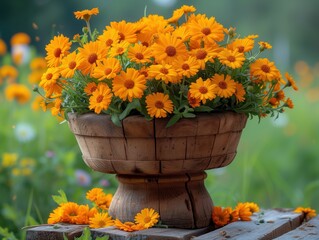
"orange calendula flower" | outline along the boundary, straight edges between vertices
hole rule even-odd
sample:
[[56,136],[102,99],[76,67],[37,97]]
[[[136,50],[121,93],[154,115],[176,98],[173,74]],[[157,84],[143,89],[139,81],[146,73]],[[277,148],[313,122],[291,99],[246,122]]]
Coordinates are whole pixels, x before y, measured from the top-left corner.
[[78,11],[74,12],[75,18],[78,19],[82,19],[86,21],[89,21],[92,15],[96,15],[99,14],[99,9],[97,8],[93,8],[89,10],[87,9],[80,11]]
[[84,89],[84,91],[88,96],[92,95],[92,94],[97,88],[97,84],[95,82],[92,82],[88,83]]
[[21,84],[14,83],[9,85],[8,85],[5,90],[5,95],[7,100],[11,101],[16,100],[18,103],[23,104],[27,103],[30,100],[31,96],[31,92],[25,85]]
[[100,195],[104,194],[103,189],[101,188],[94,188],[90,190],[86,193],[86,198],[91,201],[93,202],[97,200],[97,199]]
[[196,75],[200,68],[200,64],[199,63],[195,57],[190,56],[189,58],[184,60],[181,58],[180,58],[173,62],[172,66],[173,65],[177,72],[181,77],[185,77],[189,78],[195,75]]
[[168,95],[164,95],[163,93],[158,92],[156,93],[151,94],[147,96],[146,97],[146,106],[148,113],[151,117],[159,118],[163,118],[167,117],[167,114],[173,112],[173,104]]
[[7,79],[8,82],[11,83],[9,82],[14,82],[18,76],[18,72],[16,68],[10,65],[3,65],[0,69],[0,82],[3,79]]
[[55,224],[61,222],[62,222],[63,211],[64,211],[63,207],[61,206],[60,206],[55,209],[49,214],[49,217],[47,221],[48,224]]
[[191,96],[190,92],[188,92],[188,100],[189,104],[192,108],[199,107],[201,104],[201,100],[197,98]]
[[71,43],[68,37],[66,37],[62,34],[58,36],[55,36],[45,48],[47,55],[45,58],[49,67],[56,67],[60,65],[62,58],[69,54],[69,51],[71,47]]
[[11,38],[10,43],[12,46],[15,45],[23,44],[26,45],[30,44],[31,40],[30,36],[27,34],[23,32],[21,32],[14,34]]
[[298,90],[298,86],[297,86],[295,81],[292,76],[288,73],[286,71],[285,76],[288,81],[287,85],[289,86],[293,86],[291,87],[296,91]]
[[251,212],[249,207],[248,207],[246,203],[238,203],[236,207],[235,208],[238,212],[239,219],[242,221],[250,221],[251,219],[252,212]]
[[219,206],[214,206],[213,208],[212,215],[212,219],[216,227],[220,227],[224,226],[229,223],[230,219],[230,214],[228,210],[223,208]]
[[97,206],[97,208],[104,210],[108,210],[111,204],[113,196],[112,194],[103,194],[105,193],[102,194],[97,196],[97,198],[94,202]]
[[123,20],[119,22],[112,22],[111,21],[110,26],[107,27],[107,30],[112,29],[114,29],[118,31],[119,39],[120,43],[122,41],[125,41],[129,43],[136,43],[137,41],[137,37],[136,30],[137,32],[136,24],[127,22]]
[[275,62],[271,62],[266,58],[260,58],[262,59],[258,59],[253,63],[251,64],[250,69],[250,73],[253,78],[255,78],[254,77],[263,81],[268,81],[277,80],[280,78],[280,74],[274,63]]
[[152,53],[151,49],[145,46],[139,44],[135,44],[134,46],[129,48],[128,55],[129,59],[134,62],[138,63],[142,63],[142,64],[146,63],[151,62]]
[[74,76],[75,70],[76,70],[79,63],[79,58],[76,52],[72,52],[72,53],[68,55],[64,58],[63,57],[62,62],[59,68],[60,73],[62,77],[67,78],[71,78]]
[[34,58],[30,63],[30,69],[33,71],[39,70],[43,70],[47,68],[46,60],[45,59],[41,57],[36,57],[38,58]]
[[295,209],[294,212],[299,213],[303,213],[305,216],[306,221],[307,221],[316,216],[317,214],[316,215],[316,211],[315,209],[300,207],[299,207]]
[[82,47],[84,48],[79,48],[79,54],[78,52],[79,62],[78,69],[81,70],[84,75],[91,74],[93,73],[93,71],[97,65],[98,61],[99,61],[106,57],[107,53],[107,51],[103,44],[100,42],[89,42]]
[[122,41],[113,45],[109,52],[109,56],[112,57],[120,56],[124,54],[127,50],[130,45],[130,43],[126,41]]
[[157,223],[160,216],[159,215],[154,209],[150,208],[145,208],[140,211],[142,212],[137,213],[135,217],[135,222],[143,226],[143,228],[147,229],[152,227]]
[[243,102],[245,100],[245,96],[246,92],[245,89],[241,83],[239,83],[235,82],[235,85],[236,87],[234,95],[235,95],[237,102]]
[[294,107],[294,105],[291,99],[289,98],[288,97],[285,103],[285,104],[288,108],[293,109]]
[[62,222],[71,223],[76,224],[79,213],[80,215],[79,209],[79,205],[76,203],[72,202],[68,202],[61,205],[61,206],[63,209],[61,219]]
[[103,213],[96,213],[91,219],[90,217],[89,223],[89,227],[92,228],[102,228],[115,225],[114,224],[114,222],[111,217],[112,216],[109,216],[107,212]]
[[258,42],[258,43],[260,47],[260,51],[262,51],[266,49],[270,49],[273,47],[267,42],[260,41],[262,42]]
[[140,74],[138,71],[133,68],[129,68],[125,70],[127,71],[122,71],[119,75],[114,78],[113,83],[113,89],[114,95],[120,97],[122,100],[132,102],[133,98],[138,98],[138,99],[142,97],[146,88],[146,81],[145,76]]
[[189,90],[191,97],[193,97],[197,99],[199,99],[205,104],[207,100],[212,100],[216,97],[217,87],[216,89],[216,84],[213,84],[209,79],[204,81],[202,78],[198,78],[196,81],[196,82],[191,83]]
[[96,90],[94,91],[89,99],[89,108],[90,110],[94,110],[95,113],[100,114],[102,110],[107,110],[112,100],[112,94],[110,88],[105,84],[102,84],[98,85]]
[[39,84],[39,86],[43,87],[46,91],[50,89],[49,88],[53,85],[56,84],[56,83],[60,76],[60,74],[57,68],[48,68],[46,72],[42,75],[41,80]]
[[228,98],[232,96],[235,93],[236,89],[236,84],[234,80],[232,80],[230,75],[225,75],[215,74],[211,79],[212,83],[215,84],[216,84],[216,94],[221,97],[224,98]]
[[149,68],[148,73],[150,77],[150,78],[154,78],[157,80],[161,80],[165,82],[167,85],[169,82],[174,83],[178,83],[180,80],[180,78],[178,78],[178,74],[172,65],[163,63],[162,64],[152,65]]
[[1,56],[5,55],[7,51],[7,47],[6,44],[3,39],[0,38],[0,56]]
[[218,57],[221,63],[233,69],[239,68],[242,67],[243,64],[245,60],[245,57],[243,53],[237,51],[237,49],[233,51],[228,49],[223,49],[218,55]]
[[246,202],[246,206],[249,208],[251,213],[259,212],[260,210],[259,206],[255,203],[253,202]]
[[227,48],[231,50],[236,50],[240,53],[248,52],[252,50],[254,46],[254,40],[250,38],[245,38],[243,39],[235,39],[234,41],[227,45]]
[[98,41],[100,41],[105,44],[106,48],[108,49],[119,42],[120,37],[118,33],[118,30],[111,28],[110,28],[103,31],[103,34],[98,37]]
[[[217,44],[213,43],[215,44],[210,44],[209,46],[199,47],[190,46],[193,48],[190,53],[192,57],[193,56],[194,56],[200,64],[201,68],[201,70],[204,70],[206,66],[206,62],[211,61],[218,56],[218,54],[220,51],[220,49]],[[192,43],[191,44],[192,46]]]
[[121,70],[121,65],[118,59],[114,58],[104,58],[106,59],[102,59],[102,61],[98,62],[97,66],[94,70],[91,76],[101,81],[107,79],[113,79]]
[[173,15],[172,17],[167,20],[170,23],[174,23],[178,22],[179,19],[184,15],[189,14],[187,13],[192,13],[196,11],[196,8],[194,6],[184,5],[178,9],[174,10]]
[[219,42],[223,40],[224,38],[224,27],[219,23],[218,23],[214,17],[208,18],[205,16],[203,16],[198,19],[189,23],[190,33],[192,37],[192,39],[199,41],[203,40],[205,43],[212,42]]
[[135,231],[142,230],[144,229],[142,225],[140,224],[136,224],[132,222],[126,222],[122,223],[119,219],[115,219],[117,220],[114,220],[114,226],[119,229],[127,232],[131,232]]
[[154,56],[156,61],[158,62],[165,61],[165,62],[170,64],[171,63],[179,57],[184,59],[187,58],[187,50],[185,45],[181,40],[170,34],[159,34],[158,38],[156,42],[152,47],[153,56]]
[[31,105],[32,110],[36,111],[40,110],[41,106],[41,103],[42,105],[44,100],[42,96],[36,96]]

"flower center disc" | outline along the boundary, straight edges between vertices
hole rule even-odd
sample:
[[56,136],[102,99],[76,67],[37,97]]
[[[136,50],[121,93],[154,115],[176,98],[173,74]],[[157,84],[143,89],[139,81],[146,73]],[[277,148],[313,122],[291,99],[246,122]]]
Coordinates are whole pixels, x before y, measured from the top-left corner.
[[94,54],[90,54],[88,58],[88,62],[91,64],[95,63],[97,59],[97,54],[93,53]]
[[211,32],[210,28],[206,28],[208,27],[204,28],[203,28],[201,32],[205,35],[209,35]]
[[184,63],[182,66],[182,69],[185,70],[189,70],[190,68],[188,64]]
[[234,56],[228,56],[227,59],[229,62],[235,62],[235,60],[236,60]]
[[245,47],[243,46],[239,46],[237,47],[238,51],[238,52],[243,53],[245,49]]
[[135,84],[133,83],[135,82],[129,79],[127,80],[125,80],[124,85],[127,89],[132,89],[133,88]]
[[218,84],[218,86],[222,89],[227,89],[227,83],[224,81],[220,81]]
[[160,72],[166,75],[167,73],[168,75],[168,70],[166,68],[162,68],[161,67]]
[[267,65],[262,65],[261,68],[262,71],[266,73],[269,73],[270,71],[270,67]]
[[137,59],[142,60],[144,57],[142,53],[136,53],[135,56]]
[[59,58],[62,52],[63,51],[59,48],[58,48],[54,50],[54,56],[57,58]]
[[[164,105],[162,101],[157,101],[155,102],[155,107],[159,109],[163,109]],[[146,219],[146,218],[145,218]],[[146,221],[146,220],[145,221]]]
[[149,223],[151,221],[151,217],[147,216],[144,218],[144,222],[147,223]]
[[167,46],[166,49],[166,51],[165,51],[168,56],[171,57],[176,55],[176,48],[172,46]]
[[74,69],[76,66],[76,62],[75,61],[71,61],[68,66],[69,66],[69,69]]
[[119,37],[120,42],[121,41],[125,40],[125,35],[122,33],[120,32],[118,33]]
[[53,75],[52,73],[48,73],[46,76],[47,81],[48,80],[51,80]]
[[101,95],[99,95],[96,100],[98,104],[99,103],[102,102],[103,98],[103,96]]
[[109,75],[112,71],[112,69],[110,68],[106,68],[104,72],[106,74],[104,75]]
[[202,85],[199,89],[199,92],[203,94],[206,94],[208,91],[207,87],[203,86]]
[[205,59],[206,55],[207,57],[207,52],[203,50],[198,50],[196,54],[196,58],[199,59]]
[[113,40],[112,39],[108,39],[105,43],[106,43],[106,46],[111,46],[113,44]]

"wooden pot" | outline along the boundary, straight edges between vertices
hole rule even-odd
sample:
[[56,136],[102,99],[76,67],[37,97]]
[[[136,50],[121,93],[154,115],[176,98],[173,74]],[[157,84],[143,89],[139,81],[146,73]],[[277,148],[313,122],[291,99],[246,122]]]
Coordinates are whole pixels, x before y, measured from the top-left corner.
[[170,227],[185,228],[199,228],[208,226],[210,222],[213,203],[204,185],[204,181],[206,177],[205,170],[227,166],[234,159],[242,130],[245,126],[247,119],[246,115],[232,112],[219,112],[208,114],[201,114],[192,119],[182,119],[171,127],[165,128],[169,119],[155,119],[149,122],[141,116],[129,116],[122,121],[122,127],[115,126],[108,115],[98,115],[91,113],[81,115],[69,114],[69,125],[76,138],[81,150],[85,163],[92,169],[100,172],[117,174],[119,185],[109,210],[110,215],[123,221],[133,221],[137,212],[144,208],[154,208],[160,215],[162,223]]

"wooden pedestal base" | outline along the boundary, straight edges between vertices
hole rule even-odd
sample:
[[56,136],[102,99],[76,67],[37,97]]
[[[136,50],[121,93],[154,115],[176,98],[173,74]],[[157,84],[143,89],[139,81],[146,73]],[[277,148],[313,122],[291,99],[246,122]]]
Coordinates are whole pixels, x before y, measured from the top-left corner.
[[204,179],[207,177],[205,171],[197,174],[192,174],[153,176],[117,175],[119,186],[114,196],[108,213],[114,218],[118,218],[122,221],[134,221],[134,216],[144,208],[153,208],[159,213],[162,224],[170,227],[183,228],[200,228],[207,227],[211,221],[213,203],[204,185]]

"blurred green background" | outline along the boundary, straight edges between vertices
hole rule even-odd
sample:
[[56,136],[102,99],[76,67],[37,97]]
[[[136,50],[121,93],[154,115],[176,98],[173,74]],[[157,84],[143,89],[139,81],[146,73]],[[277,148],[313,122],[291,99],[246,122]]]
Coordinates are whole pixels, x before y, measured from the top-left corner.
[[[145,9],[148,14],[159,14],[169,18],[174,10],[184,4],[193,5],[197,8],[197,12],[213,16],[226,27],[235,27],[240,35],[259,34],[258,41],[267,41],[274,47],[266,56],[273,60],[281,71],[292,73],[299,87],[299,92],[289,92],[295,104],[294,110],[289,110],[276,120],[267,118],[259,123],[257,118],[248,121],[239,146],[237,156],[232,164],[222,169],[209,170],[206,185],[216,205],[233,206],[240,201],[254,201],[263,208],[292,207],[303,206],[319,209],[319,156],[318,143],[319,129],[318,125],[319,113],[319,63],[318,54],[319,50],[317,24],[319,20],[319,0],[271,0],[265,1],[243,0],[239,1],[229,0],[217,1],[197,0],[191,1],[169,0],[138,0],[134,1],[84,0],[14,0],[2,2],[0,12],[0,38],[6,42],[10,52],[10,39],[16,32],[25,32],[31,36],[32,56],[45,56],[44,48],[54,34],[62,33],[70,38],[81,30],[83,23],[72,16],[74,11],[99,7],[100,14],[92,18],[91,24],[101,32],[110,21],[137,21],[144,13]],[[0,166],[0,226],[5,227],[24,238],[24,233],[18,233],[21,226],[41,223],[45,223],[49,213],[57,205],[50,199],[60,188],[66,192],[70,201],[84,202],[84,192],[93,187],[104,187],[107,192],[114,192],[116,188],[115,176],[93,172],[83,163],[79,149],[73,136],[69,130],[67,124],[61,124],[48,113],[30,111],[31,102],[24,105],[8,101],[4,96],[4,86],[0,84],[0,160],[11,154],[16,154],[15,164],[9,167]],[[30,72],[29,66],[23,64],[19,69],[18,81],[24,82]],[[25,158],[34,159],[28,166],[31,174],[23,174]],[[10,64],[10,57],[8,53],[0,62]],[[20,132],[16,128],[22,124],[24,131]],[[25,141],[25,135],[33,137]],[[0,229],[0,236],[4,234],[4,230]]]

